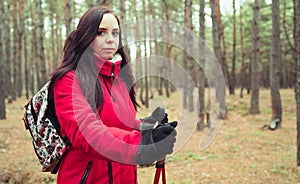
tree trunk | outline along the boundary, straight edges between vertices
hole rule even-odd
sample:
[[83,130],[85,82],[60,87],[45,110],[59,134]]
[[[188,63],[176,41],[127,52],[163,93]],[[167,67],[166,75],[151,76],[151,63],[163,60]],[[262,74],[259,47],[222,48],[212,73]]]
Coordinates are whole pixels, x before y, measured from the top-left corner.
[[[56,39],[56,43],[57,47],[56,45],[55,60],[55,65],[53,67],[54,72],[55,70],[60,63],[61,62],[61,58],[63,51],[63,47],[62,28],[60,27],[56,27],[55,32]],[[59,25],[63,24],[60,22],[62,21],[60,17],[60,13],[62,13],[58,11],[57,13],[56,11],[56,18],[55,16],[56,22]],[[56,1],[57,3],[60,1]]]
[[[126,23],[126,11],[125,2],[127,1],[121,0],[119,2],[120,6],[119,4],[120,10],[120,15],[119,18],[120,16],[120,20],[122,23]],[[126,35],[124,35],[124,38],[126,38]]]
[[[191,76],[193,76],[194,71],[193,73],[194,66],[193,62],[192,57],[189,53],[192,53],[193,46],[192,44],[193,42],[191,37],[190,34],[186,33],[184,37],[185,39],[185,43],[186,47],[183,47],[187,50],[184,50],[184,62],[186,63],[186,67],[188,68],[185,68]],[[193,95],[194,87],[190,80],[187,80],[186,83],[187,87],[186,85],[187,109],[191,112],[195,111],[194,110],[194,102]],[[190,30],[192,30],[192,0],[185,0],[185,27],[189,29]]]
[[66,35],[70,35],[69,34],[71,31],[72,15],[71,17],[71,4],[70,0],[64,0],[64,5],[65,17],[64,15],[65,20],[66,34]]
[[[222,23],[221,17],[220,0],[214,0],[214,3],[216,15],[216,23],[218,28],[218,32],[220,47],[220,58],[219,62],[221,63],[223,73],[225,80],[229,85],[230,87],[230,83],[231,83],[229,71],[227,63],[227,45],[225,41],[224,29]],[[226,90],[225,88],[224,90]]]
[[295,45],[293,50],[294,52],[293,56],[293,60],[296,61],[296,62],[294,62],[290,65],[292,73],[291,76],[292,74],[292,80],[291,80],[292,82],[293,80],[292,85],[289,86],[295,87],[295,83],[299,82],[297,81],[297,74],[298,76],[297,70],[297,47],[296,43],[297,43],[296,39],[297,39],[295,35],[297,34],[297,28],[296,23],[298,26],[299,22],[299,18],[297,23],[297,5],[298,7],[297,2],[299,0],[293,0],[293,6],[294,4],[293,8],[294,12],[293,20],[294,26],[293,33],[294,37],[293,37]]
[[36,91],[35,89],[36,83],[38,84],[40,80],[39,66],[39,64],[37,58],[37,32],[36,19],[37,19],[34,12],[33,13],[34,6],[30,3],[29,2],[30,16],[32,20],[31,25],[33,29],[32,30],[31,45],[31,51],[29,63],[30,69],[30,74],[29,79],[30,90],[33,95]]
[[23,34],[25,29],[24,22],[24,17],[23,13],[24,5],[24,0],[19,0],[19,24],[18,35],[19,33],[18,39],[19,37],[18,43],[19,41],[18,47],[19,45],[18,52],[19,52],[18,57],[18,76],[17,74],[18,86],[17,93],[18,97],[21,97],[22,95],[22,91],[23,87],[22,83],[23,65],[23,56],[24,52],[23,45],[24,42],[23,41],[24,34]]
[[[5,20],[3,16],[0,16],[0,23],[1,21],[0,28],[0,57],[1,55],[3,59],[0,60],[0,77],[1,75],[0,82],[0,119],[6,119],[5,104],[6,91],[5,82],[4,72],[5,66],[4,68],[5,62],[5,57],[4,52],[5,48],[4,39],[4,34],[5,28],[4,24],[1,23],[5,22]],[[0,3],[0,9],[1,15],[5,15],[4,7],[4,3],[2,0]]]
[[44,18],[42,8],[42,2],[41,0],[37,0],[35,1],[36,5],[36,12],[38,16],[37,21],[37,53],[38,57],[37,59],[39,63],[40,69],[41,79],[38,84],[39,89],[47,80],[48,80],[46,68],[44,50],[44,43],[43,39],[44,35],[43,36],[44,28]]
[[[292,43],[290,35],[291,34],[289,31],[291,30],[287,23],[286,19],[287,15],[286,15],[288,10],[289,12],[290,8],[288,7],[287,6],[287,0],[284,0],[283,11],[283,23],[282,21],[284,34],[285,35],[285,39],[288,43],[288,47],[283,46],[286,52],[284,52],[283,56],[287,56],[289,51],[292,51],[292,53],[297,53],[296,52],[295,44]],[[289,87],[293,87],[296,82],[296,72],[295,65],[297,65],[293,62],[286,62],[289,63],[284,65],[286,77],[284,81],[283,82],[284,87],[288,88]],[[296,59],[296,55],[294,54],[293,55],[293,61],[297,60]],[[292,33],[294,34],[295,34],[295,25]],[[294,15],[295,13],[295,5],[294,7]],[[282,63],[287,63],[283,61],[282,61]],[[295,15],[294,18],[295,20]],[[295,0],[294,1],[295,3]]]
[[[140,47],[140,43],[138,42],[137,41],[136,46],[137,49],[135,58],[136,64],[136,79],[138,79],[137,82],[137,88],[142,90],[140,92],[140,97],[139,97],[142,104],[144,105],[143,94],[143,84],[142,80],[140,80],[142,76],[142,70],[141,61],[140,57],[141,57]],[[140,34],[139,30],[140,30],[138,13],[137,12],[137,4],[136,0],[133,0],[133,8],[135,20],[136,21],[135,28],[135,39],[138,40],[140,39]]]
[[56,41],[55,32],[56,31],[54,27],[54,15],[56,15],[57,17],[55,10],[53,1],[49,1],[49,8],[51,13],[50,14],[50,19],[51,37],[51,44],[49,52],[50,52],[50,63],[49,70],[51,74],[54,70],[55,72],[56,64],[56,51],[57,45]]
[[233,43],[232,58],[231,75],[229,85],[229,92],[231,95],[235,94],[236,75],[235,72],[236,55],[236,15],[235,0],[233,0]]
[[[148,55],[147,52],[148,52],[147,45],[147,32],[146,21],[143,21],[144,38],[144,61],[145,75],[144,79],[145,85],[145,105],[147,109],[149,106],[149,86],[148,77],[149,79],[148,74],[148,57],[147,59]],[[146,13],[147,9],[146,10],[145,3],[146,3],[145,0],[143,0],[143,17],[146,17]]]
[[295,52],[296,50],[295,46],[292,43],[290,38],[290,34],[288,32],[289,29],[287,28],[286,15],[287,8],[286,1],[288,0],[283,0],[284,4],[283,7],[284,5],[283,10],[283,26],[285,38],[287,41],[290,48],[291,49]]
[[[26,99],[29,99],[29,67],[28,60],[29,62],[28,48],[32,47],[30,46],[32,45],[28,44],[28,39],[30,36],[30,32],[26,29],[24,29],[24,38],[23,36],[24,46],[24,75],[25,89],[25,93]],[[28,7],[28,2],[25,2],[25,7]],[[28,15],[30,13],[27,13],[27,15],[24,16],[27,17],[26,20],[28,20]],[[28,21],[26,21],[26,23],[24,19],[24,24],[28,24]]]
[[280,62],[281,61],[280,56],[280,4],[279,0],[272,0],[272,50],[271,71],[271,91],[272,113],[272,120],[279,120],[278,127],[281,127],[282,119],[282,109],[280,93]]
[[14,7],[13,5],[13,89],[12,100],[16,100],[16,98],[18,94],[19,85],[18,82],[19,82],[18,77],[18,62],[20,51],[18,50],[19,48],[19,33],[18,28],[19,30],[18,21],[18,2],[19,1],[15,0],[13,2]]
[[3,14],[6,20],[5,27],[4,35],[4,39],[6,44],[5,53],[6,54],[5,61],[5,73],[6,79],[7,93],[8,103],[11,103],[13,100],[15,94],[13,89],[12,82],[12,75],[11,66],[12,62],[11,55],[11,40],[10,35],[11,23],[10,25],[11,19],[11,1],[9,0],[7,0],[6,12],[7,13]]
[[27,46],[28,42],[28,36],[26,34],[27,33],[29,32],[26,32],[24,36],[24,69],[25,73],[24,71],[25,77],[24,75],[25,79],[24,78],[25,82],[24,80],[25,84],[25,93],[26,99],[29,99],[29,75],[28,71],[29,71],[28,65],[29,67],[28,62],[28,44]]
[[[163,36],[167,36],[167,44],[166,42],[163,46],[163,56],[168,59],[172,58],[171,57],[171,53],[172,47],[170,43],[171,42],[171,38],[169,34],[168,34],[171,28],[170,28],[169,24],[167,24],[162,27]],[[160,86],[161,90],[161,96],[163,93],[163,88],[165,89],[165,93],[167,97],[170,97],[170,90],[169,83],[164,77],[160,77],[160,82],[161,82]],[[164,12],[164,16],[166,21],[169,22],[171,18],[170,18],[168,2],[165,0],[163,0],[162,3],[162,12]],[[168,76],[169,78],[170,70],[170,66],[167,62],[163,62],[161,66],[161,72],[165,73],[164,74],[164,76]]]
[[242,62],[241,67],[240,73],[241,71],[240,77],[241,75],[240,82],[240,97],[243,98],[243,90],[245,86],[246,88],[246,70],[245,57],[244,40],[243,22],[243,8],[242,10],[243,5],[240,5],[240,37],[241,53],[241,58]]
[[199,17],[200,27],[200,31],[199,35],[202,42],[201,44],[200,42],[200,53],[199,51],[200,57],[199,77],[198,84],[198,108],[199,116],[198,114],[197,130],[199,131],[203,129],[205,125],[204,126],[205,110],[205,80],[206,80],[204,71],[205,69],[205,10],[205,0],[200,0],[200,12]]
[[296,47],[296,51],[295,53],[296,57],[297,81],[295,85],[295,89],[296,103],[297,108],[296,112],[297,116],[297,165],[300,166],[300,35],[300,23],[299,25],[300,19],[300,0],[296,0],[294,1],[295,11],[295,16],[294,21],[295,31],[294,38]]
[[[150,56],[156,55],[153,52],[153,48],[152,44],[154,43],[155,44],[152,39],[153,39],[153,36],[155,33],[154,25],[151,24],[152,16],[152,11],[151,0],[148,0],[148,4],[147,8],[148,14],[148,26],[149,34],[148,34],[151,39],[148,39],[149,45]],[[153,77],[149,77],[149,85],[150,99],[152,99],[154,95],[153,92]],[[150,61],[148,62],[150,66],[157,66],[157,62],[152,60],[153,61],[148,60]],[[151,69],[153,69],[153,67],[149,67],[149,71],[152,75],[152,73]],[[157,77],[157,74],[156,75]]]
[[[222,67],[223,73],[225,76],[226,79],[226,72],[227,70],[224,61],[222,61],[222,54],[220,44],[220,29],[218,21],[220,21],[220,18],[217,17],[220,16],[220,13],[216,13],[219,11],[217,9],[219,1],[217,0],[210,0],[211,12],[212,21],[213,27],[213,41],[214,53],[218,62],[220,62]],[[219,103],[219,107],[220,111],[218,116],[221,120],[222,119],[224,118],[224,114],[223,110],[225,110],[225,88],[221,90],[216,90],[216,97]],[[218,84],[216,83],[220,82],[216,77],[215,83],[216,82],[215,86],[217,89]]]
[[250,113],[253,114],[258,114],[260,113],[259,108],[259,77],[258,64],[260,57],[260,40],[259,33],[260,13],[260,7],[259,0],[255,0],[254,2],[253,11],[253,48],[252,53],[251,72],[251,89],[252,93],[251,98],[251,102]]
[[[186,109],[188,108],[188,80],[186,75],[183,75],[183,108]],[[187,64],[188,60],[187,50],[183,50],[183,67],[185,71],[188,71],[188,67]],[[184,15],[184,22],[185,26],[187,26],[187,22],[188,18],[187,12],[186,8],[187,10],[186,4],[187,4],[186,0],[185,0]],[[188,48],[188,44],[189,40],[188,40],[186,32],[184,34],[184,46],[182,46],[186,49]]]

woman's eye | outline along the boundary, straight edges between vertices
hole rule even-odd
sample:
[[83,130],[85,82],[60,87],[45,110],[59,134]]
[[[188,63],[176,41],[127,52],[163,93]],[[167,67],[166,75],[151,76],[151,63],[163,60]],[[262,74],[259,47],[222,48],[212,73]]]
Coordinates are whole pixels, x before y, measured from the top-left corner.
[[112,32],[112,35],[117,36],[119,35],[119,32]]
[[102,36],[100,35],[104,35],[104,31],[99,31],[98,30],[97,35]]

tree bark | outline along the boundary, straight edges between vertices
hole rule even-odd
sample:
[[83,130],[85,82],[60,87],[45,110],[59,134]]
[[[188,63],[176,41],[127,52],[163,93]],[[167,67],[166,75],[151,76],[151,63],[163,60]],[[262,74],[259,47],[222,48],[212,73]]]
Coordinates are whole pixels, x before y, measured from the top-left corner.
[[200,49],[199,55],[200,53],[200,63],[199,72],[198,89],[198,110],[199,114],[198,115],[197,130],[199,131],[203,129],[205,125],[204,126],[205,112],[205,83],[206,79],[204,71],[205,69],[205,10],[205,0],[200,0],[200,12],[199,17],[200,27],[200,31],[199,35],[202,43],[201,42],[199,47]]
[[295,56],[296,54],[296,62],[297,76],[297,80],[295,86],[296,105],[297,106],[296,110],[297,118],[297,166],[300,166],[300,35],[300,23],[299,25],[300,19],[300,0],[296,0],[294,1],[295,11],[294,24],[295,28],[294,41],[295,41],[296,49]]
[[36,84],[38,84],[40,80],[39,66],[39,64],[37,58],[37,32],[36,19],[37,19],[34,12],[34,4],[28,3],[30,11],[30,16],[32,20],[31,23],[32,28],[33,28],[31,32],[32,34],[30,42],[31,43],[31,47],[30,49],[31,51],[29,63],[28,63],[30,67],[30,74],[28,78],[30,79],[29,82],[30,90],[33,95],[36,91],[35,88]]
[[[136,71],[135,69],[136,75],[137,80],[138,78],[137,85],[137,89],[139,89],[142,91],[139,91],[140,96],[139,97],[142,104],[144,105],[145,102],[144,102],[142,94],[143,94],[143,82],[140,80],[142,76],[142,69],[140,57],[141,57],[140,47],[140,43],[138,42],[136,42],[136,49],[137,47],[135,59],[136,63]],[[139,29],[140,31],[139,19],[137,9],[137,4],[136,0],[133,0],[133,8],[135,20],[135,39],[138,40],[140,39],[140,34]]]
[[19,38],[18,43],[19,41],[18,46],[19,47],[18,50],[19,54],[18,55],[18,71],[17,78],[18,82],[17,88],[18,86],[17,92],[17,96],[20,97],[22,96],[22,91],[23,87],[22,83],[23,79],[22,80],[23,68],[23,58],[24,50],[23,43],[24,34],[23,34],[25,29],[24,22],[24,10],[23,12],[24,6],[24,0],[19,0],[19,19],[18,40]]
[[[167,44],[166,42],[163,46],[163,53],[164,57],[170,59],[171,57],[171,53],[172,47],[170,43],[171,38],[169,34],[168,34],[171,28],[170,28],[169,24],[167,24],[162,27],[163,36],[167,36]],[[163,88],[165,89],[165,93],[167,97],[170,97],[170,90],[169,83],[164,77],[160,77],[160,80],[161,94],[163,94]],[[162,3],[162,12],[164,12],[163,16],[164,16],[166,21],[168,22],[171,20],[169,8],[168,3],[166,0],[163,0]],[[160,69],[165,75],[163,76],[166,76],[171,77],[169,76],[170,72],[170,66],[167,62],[163,62]]]
[[[25,89],[25,93],[26,99],[29,99],[29,75],[28,60],[29,62],[28,48],[32,47],[30,46],[32,45],[28,44],[28,39],[30,36],[29,31],[26,29],[24,29],[24,35],[23,39],[24,43],[24,72],[25,70],[24,75]],[[25,20],[28,20],[28,14],[25,15],[24,23],[24,24],[29,22]],[[27,7],[28,3],[29,2],[25,2],[24,6]]]
[[14,96],[15,93],[14,92],[12,84],[12,80],[11,75],[12,77],[11,65],[12,61],[11,56],[11,40],[10,35],[11,23],[10,25],[11,19],[11,1],[9,0],[7,0],[6,13],[4,14],[6,21],[5,26],[5,30],[4,34],[5,34],[4,38],[6,45],[5,52],[6,56],[5,63],[5,73],[6,79],[7,93],[8,103],[12,103]]
[[253,114],[258,114],[260,113],[259,108],[259,77],[258,64],[260,57],[260,48],[259,50],[260,44],[259,26],[260,20],[260,5],[259,0],[255,0],[254,2],[253,9],[253,47],[252,52],[251,71],[251,92],[252,90],[251,98],[251,102],[250,113]]
[[13,89],[12,100],[16,100],[16,98],[18,94],[19,85],[18,82],[19,82],[18,77],[18,62],[20,51],[18,50],[19,48],[19,33],[18,28],[19,30],[18,19],[18,2],[19,1],[15,0],[13,2],[14,7],[13,5]]
[[281,61],[280,54],[280,1],[278,0],[272,0],[272,50],[271,71],[271,91],[272,113],[272,120],[279,120],[278,126],[281,127],[282,119],[282,109],[280,91],[280,61]]
[[29,74],[28,72],[29,70],[28,65],[29,67],[28,63],[28,59],[29,61],[28,56],[29,58],[28,53],[28,37],[25,33],[24,38],[24,68],[25,74],[24,78],[25,82],[24,80],[25,84],[25,93],[26,99],[29,99]]
[[[4,72],[5,66],[4,68],[5,62],[4,64],[5,57],[4,52],[5,48],[4,39],[4,32],[5,30],[3,22],[5,22],[4,17],[2,16],[0,16],[0,23],[1,21],[0,28],[0,56],[1,56],[4,58],[0,60],[0,76],[2,76],[0,79],[0,115],[0,119],[6,119],[5,105],[6,91],[5,89],[7,89],[5,86],[5,77]],[[3,15],[5,14],[4,7],[4,3],[2,0],[0,3],[0,9],[1,15]]]
[[65,17],[64,15],[65,20],[66,34],[66,35],[70,35],[69,34],[71,31],[72,15],[71,17],[71,4],[70,0],[64,0],[64,5]]
[[[283,29],[285,37],[286,42],[287,40],[288,46],[289,47],[286,47],[282,45],[286,51],[283,54],[283,56],[287,56],[290,50],[293,53],[296,53],[296,49],[295,44],[292,43],[291,39],[290,34],[295,34],[295,25],[294,28],[292,32],[288,32],[292,30],[290,28],[287,24],[286,18],[287,16],[286,14],[288,10],[290,10],[289,6],[287,9],[287,1],[289,0],[284,0],[283,3],[283,20],[282,25],[283,23]],[[296,63],[292,62],[293,63],[286,64],[284,65],[286,78],[285,79],[283,82],[283,86],[284,88],[293,87],[296,82]],[[296,55],[294,54],[293,55],[293,61],[297,60],[296,59]],[[295,14],[295,5],[293,8]],[[282,63],[285,63],[283,60]],[[294,17],[295,20],[295,15]]]
[[[148,33],[149,37],[153,39],[154,35],[156,31],[154,28],[154,25],[151,24],[151,21],[153,13],[151,4],[151,0],[148,0],[147,13],[148,11]],[[149,87],[150,97],[148,98],[152,99],[154,97],[153,88],[153,77],[149,77]],[[150,57],[154,55],[154,50],[152,44],[156,44],[157,43],[150,39],[148,40],[149,44]],[[156,66],[157,68],[157,63],[156,59],[155,61],[149,59],[149,62],[148,62],[150,66]],[[158,70],[154,70],[152,73],[153,67],[149,67],[149,71],[151,74],[155,71],[157,71]],[[156,75],[157,77],[157,74]]]
[[54,24],[55,18],[54,16],[56,15],[57,17],[55,10],[53,1],[49,1],[49,8],[51,13],[50,14],[50,19],[51,37],[51,44],[49,52],[50,52],[50,61],[49,70],[51,74],[54,70],[55,72],[56,64],[56,51],[57,45],[56,41],[55,32],[56,32]]
[[36,5],[36,12],[38,16],[37,21],[37,53],[38,57],[37,59],[39,63],[40,69],[41,79],[38,84],[38,88],[39,88],[48,80],[46,67],[44,49],[44,18],[42,8],[42,2],[41,0],[37,0],[35,1]]
[[216,15],[216,23],[218,28],[218,32],[220,47],[220,58],[219,62],[221,62],[222,69],[225,80],[229,85],[229,87],[231,82],[230,78],[230,75],[227,63],[227,45],[225,40],[224,29],[223,25],[222,24],[221,15],[220,0],[214,0],[214,3]]
[[[148,56],[147,51],[148,53],[147,44],[147,32],[146,21],[143,21],[144,38],[145,39],[143,45],[144,43],[144,61],[145,75],[144,79],[145,85],[145,105],[147,109],[149,106],[149,85],[148,66]],[[147,11],[146,7],[145,3],[146,4],[145,0],[143,0],[143,17],[146,17],[146,11]]]
[[[126,1],[124,0],[120,0],[119,2],[120,6],[119,4],[120,10],[120,20],[122,23],[126,23],[126,9],[125,5]],[[125,34],[124,37],[125,38],[126,38]]]
[[229,92],[231,95],[235,94],[236,75],[235,72],[236,68],[236,13],[235,0],[233,0],[233,31],[233,42],[232,49],[233,47],[232,54],[232,58],[231,75],[229,85]]
[[[227,69],[226,64],[223,60],[222,62],[222,54],[220,40],[220,21],[218,24],[218,21],[222,20],[219,18],[220,14],[218,9],[219,5],[218,6],[219,0],[210,0],[211,12],[212,21],[213,27],[213,43],[214,53],[218,62],[220,62],[222,67],[224,77],[226,80],[226,73]],[[223,119],[225,114],[224,114],[223,110],[225,110],[225,87],[224,89],[218,90],[216,90],[216,97],[219,103],[219,107],[220,111],[219,113],[218,118]],[[218,76],[216,76],[215,83],[215,87],[219,86],[218,85],[218,82],[221,82],[218,80]]]
[[[63,43],[64,45],[62,35],[63,35],[62,32],[62,28],[57,26],[56,25],[55,34],[56,40],[56,44],[55,61],[55,65],[53,67],[54,72],[55,70],[59,64],[60,64],[63,51]],[[60,13],[62,12],[58,11],[57,10],[55,19],[57,24],[57,25],[61,25],[62,23],[62,21],[60,17],[61,16]],[[56,3],[60,2],[61,1],[56,1]]]
[[240,82],[241,88],[240,93],[240,97],[243,98],[243,90],[246,86],[246,71],[245,56],[244,39],[243,22],[243,8],[242,10],[243,5],[240,5],[240,36],[241,53],[241,62],[242,60],[241,69],[241,75]]
[[[191,37],[190,34],[187,33],[186,32],[184,37],[185,39],[186,50],[184,52],[184,63],[186,63],[186,69],[192,78],[194,74],[193,68],[194,70],[194,64],[192,56],[188,53],[192,53],[193,46],[193,42]],[[187,80],[186,83],[186,89],[187,107],[188,111],[193,112],[194,110],[194,100],[193,95],[194,87],[190,80]],[[189,29],[187,30],[192,30],[192,2],[193,4],[192,0],[185,0],[185,27]]]

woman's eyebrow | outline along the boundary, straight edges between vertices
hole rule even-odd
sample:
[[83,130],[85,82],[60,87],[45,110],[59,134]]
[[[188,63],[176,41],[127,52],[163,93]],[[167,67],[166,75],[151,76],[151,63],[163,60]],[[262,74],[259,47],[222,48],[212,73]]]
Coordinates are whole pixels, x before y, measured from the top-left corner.
[[[105,31],[109,29],[106,28],[101,28],[101,26],[98,30]],[[115,28],[111,30],[115,31],[119,31],[121,29],[117,28]]]

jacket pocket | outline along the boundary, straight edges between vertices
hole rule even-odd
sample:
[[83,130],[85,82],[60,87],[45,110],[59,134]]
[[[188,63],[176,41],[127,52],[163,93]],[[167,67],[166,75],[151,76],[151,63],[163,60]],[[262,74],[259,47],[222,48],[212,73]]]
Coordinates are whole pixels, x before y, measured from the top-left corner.
[[92,161],[89,161],[85,170],[82,177],[81,176],[80,184],[86,184],[88,177],[89,176],[92,164]]

